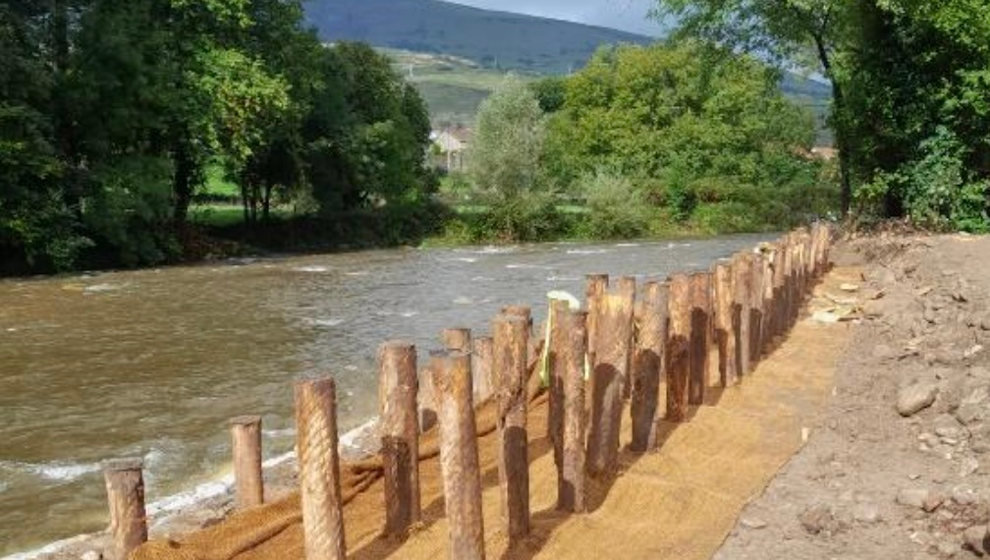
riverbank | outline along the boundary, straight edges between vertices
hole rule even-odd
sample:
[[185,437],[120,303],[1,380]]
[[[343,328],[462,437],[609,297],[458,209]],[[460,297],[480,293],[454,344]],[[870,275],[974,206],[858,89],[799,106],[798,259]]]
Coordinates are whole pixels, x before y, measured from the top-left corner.
[[506,303],[531,306],[538,321],[546,311],[546,293],[554,289],[583,294],[585,274],[636,275],[642,281],[664,278],[677,271],[708,269],[713,262],[768,239],[758,235],[672,242],[579,244],[571,243],[421,250],[401,249],[224,262],[208,265],[0,282],[0,421],[0,478],[9,484],[0,493],[0,555],[31,549],[58,538],[101,529],[106,523],[106,504],[99,462],[110,457],[144,456],[149,504],[222,476],[230,457],[227,418],[247,414],[262,415],[265,459],[290,451],[294,441],[291,388],[293,379],[331,371],[337,379],[341,431],[355,428],[377,412],[375,350],[382,341],[397,338],[412,340],[426,357],[444,327],[469,327],[478,337],[489,331],[491,317]]
[[[581,557],[585,553],[619,553],[628,558],[779,558],[944,558],[984,554],[990,479],[981,459],[990,447],[986,425],[990,388],[990,360],[984,348],[990,340],[990,281],[987,276],[990,239],[961,236],[894,236],[850,240],[835,251],[837,267],[816,294],[795,330],[739,389],[723,394],[717,407],[703,408],[690,424],[667,439],[660,453],[643,457],[624,455],[623,471],[591,515],[566,519],[550,513],[554,468],[545,441],[533,440],[534,535],[522,550],[502,557]],[[349,541],[362,559],[397,553],[409,558],[432,558],[443,554],[445,528],[441,509],[400,548],[378,539],[380,487],[357,488],[345,511]],[[488,484],[485,512],[497,512],[497,498]],[[530,421],[539,426],[546,409],[537,402]],[[281,538],[278,549],[292,556],[298,548]],[[506,546],[497,533],[488,544],[496,553]],[[440,489],[423,486],[430,505]],[[264,548],[239,558],[265,558]],[[482,441],[483,464],[490,463]],[[718,427],[705,428],[717,415]],[[424,473],[437,470],[424,463]]]
[[[975,558],[990,554],[986,530],[990,514],[990,237],[909,235],[859,238],[847,243],[846,258],[870,262],[864,276],[853,283],[859,286],[855,313],[860,317],[849,346],[837,365],[834,394],[825,411],[809,426],[811,435],[805,448],[784,467],[769,487],[745,509],[715,559],[736,560],[787,558],[794,560],[888,558]],[[837,293],[837,299],[848,299],[851,295]]]

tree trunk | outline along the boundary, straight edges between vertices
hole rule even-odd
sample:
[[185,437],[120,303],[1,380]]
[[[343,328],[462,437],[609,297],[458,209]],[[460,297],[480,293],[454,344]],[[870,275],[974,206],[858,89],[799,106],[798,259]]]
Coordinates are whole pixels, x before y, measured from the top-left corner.
[[262,205],[262,221],[268,224],[270,215],[270,206],[271,198],[273,187],[271,181],[266,181],[263,198]]
[[186,222],[189,206],[191,202],[194,187],[193,180],[195,170],[193,161],[183,140],[178,140],[175,145],[173,157],[175,161],[175,172],[173,182],[174,207],[173,216],[174,221],[178,226]]
[[821,63],[826,77],[832,86],[833,106],[832,122],[836,138],[836,145],[838,149],[841,184],[840,201],[842,216],[847,216],[851,206],[852,193],[848,134],[844,125],[845,113],[845,99],[843,90],[835,76],[830,55],[824,39],[821,35],[815,35],[814,39],[820,63]]

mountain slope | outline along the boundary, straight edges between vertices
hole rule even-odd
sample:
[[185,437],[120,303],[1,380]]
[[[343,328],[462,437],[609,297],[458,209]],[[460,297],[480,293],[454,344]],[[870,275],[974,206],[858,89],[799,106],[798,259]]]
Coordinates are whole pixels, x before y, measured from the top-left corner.
[[470,59],[485,67],[545,74],[562,74],[582,66],[601,44],[624,43],[648,44],[652,38],[606,28],[511,13],[486,10],[435,0],[311,0],[305,3],[307,21],[318,30],[322,40],[360,40],[374,45],[418,52],[449,54]]

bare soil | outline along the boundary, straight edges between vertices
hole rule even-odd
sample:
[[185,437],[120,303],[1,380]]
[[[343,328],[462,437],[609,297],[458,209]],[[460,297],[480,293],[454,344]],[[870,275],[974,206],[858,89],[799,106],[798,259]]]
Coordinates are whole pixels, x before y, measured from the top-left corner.
[[[867,266],[857,291],[829,294],[841,303],[850,297],[863,304],[853,312],[863,315],[836,370],[834,396],[812,427],[808,444],[784,467],[762,495],[749,504],[715,558],[720,560],[771,559],[914,559],[981,557],[990,495],[990,350],[990,237],[916,235],[853,239],[843,244],[836,261],[840,268],[853,263]],[[898,399],[926,384],[937,393],[933,404],[905,417],[897,411]]]

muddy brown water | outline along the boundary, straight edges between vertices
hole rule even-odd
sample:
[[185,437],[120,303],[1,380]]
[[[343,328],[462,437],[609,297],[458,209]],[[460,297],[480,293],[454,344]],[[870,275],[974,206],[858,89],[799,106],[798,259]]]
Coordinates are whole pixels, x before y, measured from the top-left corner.
[[265,456],[274,458],[292,449],[291,380],[331,372],[337,377],[341,430],[353,429],[375,414],[377,383],[374,365],[377,344],[392,337],[414,340],[423,354],[435,344],[440,329],[459,325],[487,333],[489,320],[503,304],[532,304],[538,321],[545,315],[545,292],[560,288],[581,297],[584,274],[595,272],[660,279],[675,271],[699,269],[765,238],[760,236],[734,236],[703,240],[608,244],[546,244],[505,248],[403,249],[286,258],[230,261],[221,264],[0,282],[0,556],[106,526],[105,496],[98,462],[113,456],[142,456],[145,461],[147,492],[152,512],[191,497],[190,488],[209,492],[229,469],[228,417],[249,413],[263,415]]

